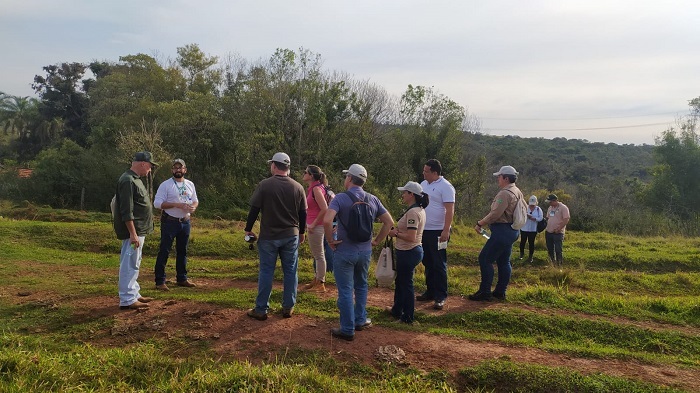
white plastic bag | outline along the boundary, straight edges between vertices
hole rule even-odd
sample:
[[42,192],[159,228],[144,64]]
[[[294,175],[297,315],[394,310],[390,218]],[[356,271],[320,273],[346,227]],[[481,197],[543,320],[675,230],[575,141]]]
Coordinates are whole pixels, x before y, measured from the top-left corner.
[[379,287],[390,287],[394,282],[396,275],[394,268],[393,245],[393,240],[387,239],[380,254],[375,272],[375,276]]

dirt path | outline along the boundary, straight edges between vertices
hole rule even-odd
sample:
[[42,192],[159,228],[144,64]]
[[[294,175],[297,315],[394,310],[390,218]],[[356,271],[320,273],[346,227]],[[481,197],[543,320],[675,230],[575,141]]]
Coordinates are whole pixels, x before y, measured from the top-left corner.
[[[648,365],[633,361],[587,359],[552,353],[533,348],[515,347],[494,343],[475,341],[425,333],[393,329],[389,326],[377,326],[357,333],[354,342],[333,339],[328,331],[338,323],[308,317],[297,313],[291,318],[283,318],[278,314],[271,314],[267,321],[257,321],[245,316],[245,310],[226,308],[204,303],[168,300],[154,300],[150,309],[143,311],[119,311],[115,297],[100,297],[89,299],[61,299],[54,294],[45,292],[16,292],[17,288],[5,287],[0,294],[18,303],[32,302],[50,307],[57,302],[81,302],[76,320],[115,317],[115,325],[110,331],[96,331],[87,341],[97,345],[119,347],[142,341],[151,337],[184,337],[195,346],[201,340],[210,340],[213,350],[225,358],[261,363],[279,360],[286,350],[299,348],[325,352],[341,361],[351,360],[375,365],[377,349],[392,344],[406,352],[402,364],[423,370],[442,369],[454,374],[461,368],[473,366],[490,359],[501,359],[552,366],[563,366],[587,374],[600,373],[695,391],[700,384],[700,372],[671,366]],[[559,310],[548,311],[507,303],[474,303],[458,297],[450,297],[444,311],[432,311],[431,304],[417,303],[417,311],[431,314],[444,314],[469,310],[519,308],[551,315],[563,313]],[[250,290],[256,290],[256,282],[244,281],[199,279],[199,292],[233,287]],[[681,330],[688,334],[700,334],[697,328],[671,326],[655,323],[630,321],[621,319],[582,316],[587,318],[606,319],[652,329]],[[393,293],[390,289],[371,288],[367,304],[381,308],[392,303]],[[335,300],[335,288],[331,286],[321,297]],[[190,350],[186,345],[175,355],[185,357]],[[578,317],[582,314],[564,313]]]

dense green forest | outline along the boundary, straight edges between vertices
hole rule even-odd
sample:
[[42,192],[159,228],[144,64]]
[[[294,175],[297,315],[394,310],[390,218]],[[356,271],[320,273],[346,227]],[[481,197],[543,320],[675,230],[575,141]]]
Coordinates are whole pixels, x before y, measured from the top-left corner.
[[[197,213],[211,217],[242,218],[254,186],[269,174],[266,162],[276,151],[286,151],[292,158],[293,175],[299,180],[306,164],[318,164],[328,173],[332,186],[340,188],[340,171],[355,162],[367,166],[370,176],[367,188],[382,199],[395,215],[401,211],[396,186],[411,180],[421,180],[422,164],[429,158],[437,158],[443,163],[445,176],[454,184],[458,194],[457,220],[471,220],[484,214],[496,187],[491,174],[502,165],[512,165],[521,172],[518,183],[525,193],[540,197],[555,191],[572,210],[572,229],[641,234],[679,233],[689,235],[699,234],[697,196],[700,191],[700,181],[688,177],[700,163],[700,140],[696,132],[696,121],[700,108],[700,97],[690,100],[691,115],[665,131],[654,146],[616,145],[579,140],[506,137],[483,135],[478,117],[433,88],[409,85],[401,97],[393,97],[380,86],[355,79],[342,72],[323,70],[321,56],[306,50],[279,49],[267,59],[251,61],[232,55],[222,58],[203,53],[195,43],[178,48],[176,60],[161,60],[145,54],[125,55],[114,61],[84,63],[66,62],[45,66],[32,82],[37,98],[0,94],[0,166],[0,198],[50,206],[106,211],[117,179],[136,151],[150,150],[163,165],[154,175],[154,185],[170,176],[168,162],[175,157],[186,159],[190,178],[196,183],[202,204]],[[17,177],[20,167],[32,169],[30,178]]]

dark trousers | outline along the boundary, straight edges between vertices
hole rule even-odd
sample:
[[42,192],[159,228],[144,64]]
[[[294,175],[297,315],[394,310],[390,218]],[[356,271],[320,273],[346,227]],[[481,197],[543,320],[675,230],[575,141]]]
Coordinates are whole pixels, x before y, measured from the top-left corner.
[[191,226],[189,221],[179,222],[179,221],[162,218],[160,227],[161,229],[161,237],[159,251],[156,259],[155,268],[155,281],[156,285],[164,284],[166,280],[166,276],[165,269],[171,248],[174,240],[176,243],[176,281],[181,282],[187,280],[187,250]]
[[524,254],[524,249],[527,241],[529,248],[529,258],[531,259],[533,256],[535,248],[535,239],[538,232],[529,232],[521,231],[520,234],[521,238],[520,245],[520,257],[522,258]]
[[423,248],[419,245],[410,250],[396,250],[396,272],[395,285],[394,302],[391,312],[394,317],[398,318],[407,323],[412,323],[414,319],[415,298],[414,289],[414,272],[415,268],[420,262],[423,256]]
[[446,299],[447,295],[447,270],[446,249],[438,250],[438,246],[439,238],[441,234],[442,230],[424,230],[422,238],[423,256],[422,262],[425,266],[426,290],[423,295],[430,299],[437,301],[442,301]]
[[563,244],[564,234],[560,233],[552,233],[546,232],[545,235],[546,244],[548,252],[549,257],[552,262],[553,263],[561,265],[563,262]]
[[482,249],[478,257],[481,274],[481,282],[479,292],[484,293],[490,293],[494,275],[494,270],[493,263],[495,262],[498,268],[498,279],[497,284],[493,292],[500,294],[505,294],[511,275],[511,269],[510,260],[513,243],[518,239],[519,231],[512,229],[510,224],[505,223],[501,224],[490,224],[491,236]]

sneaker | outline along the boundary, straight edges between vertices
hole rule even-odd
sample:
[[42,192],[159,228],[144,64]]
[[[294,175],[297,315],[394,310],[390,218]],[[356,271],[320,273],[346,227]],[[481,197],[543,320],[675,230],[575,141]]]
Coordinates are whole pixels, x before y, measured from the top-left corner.
[[506,295],[507,294],[503,293],[492,292],[492,297],[498,300],[504,301],[505,299],[506,301]]
[[149,308],[149,305],[145,303],[141,302],[137,300],[133,303],[129,305],[124,306],[120,306],[121,311],[122,310],[127,310],[132,309],[134,310],[145,309]]
[[490,292],[478,292],[477,290],[477,292],[468,296],[468,299],[474,301],[490,301],[494,298]]
[[360,325],[355,325],[355,330],[358,331],[362,331],[368,329],[373,326],[371,319],[367,318],[364,324]]
[[185,287],[196,287],[196,284],[195,284],[188,280],[184,280],[186,281],[178,281],[177,284],[178,286]]
[[445,304],[445,300],[440,300],[442,301],[435,301],[433,308],[436,310],[441,310],[443,309]]
[[290,307],[292,308],[283,308],[282,314],[284,318],[291,318],[294,312],[294,307]]
[[353,341],[354,339],[354,334],[350,335],[343,333],[342,332],[340,328],[332,328],[331,331],[331,335],[334,337],[348,341]]
[[520,254],[518,259],[521,260],[523,260],[524,256],[524,254],[520,253],[522,254]]
[[533,258],[531,257],[527,260],[527,264],[528,263],[532,264],[533,262]]
[[250,309],[247,313],[248,316],[257,320],[263,321],[267,319],[268,317],[268,315],[266,313],[262,314],[257,313],[255,310],[256,309]]
[[170,291],[170,288],[164,283],[162,284],[155,285],[157,290],[166,291]]
[[416,296],[416,300],[419,301],[430,301],[434,300],[433,297],[428,295],[424,293],[425,294],[423,294]]

